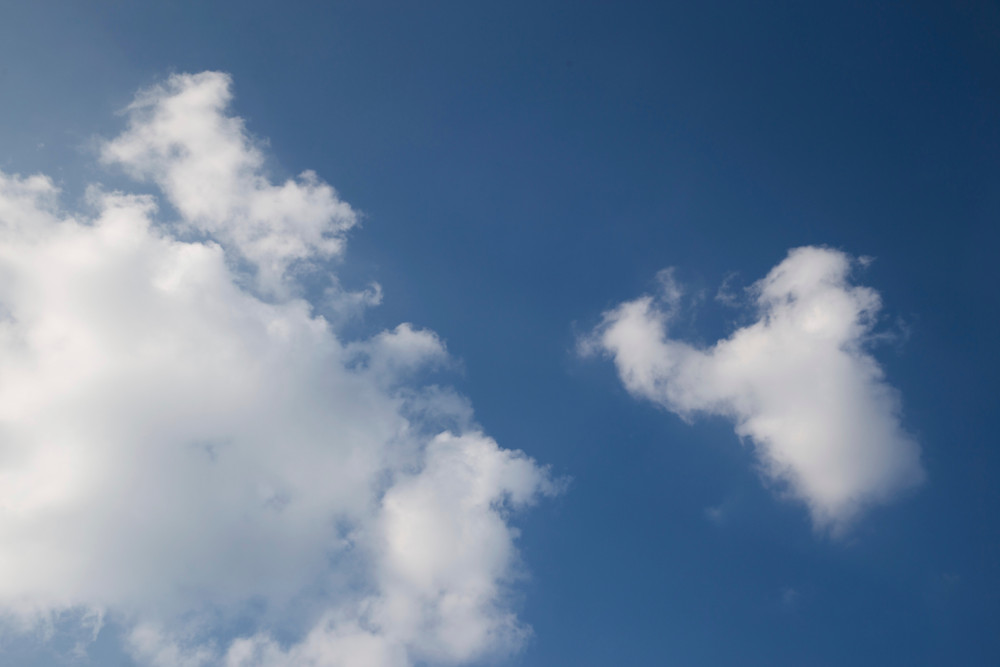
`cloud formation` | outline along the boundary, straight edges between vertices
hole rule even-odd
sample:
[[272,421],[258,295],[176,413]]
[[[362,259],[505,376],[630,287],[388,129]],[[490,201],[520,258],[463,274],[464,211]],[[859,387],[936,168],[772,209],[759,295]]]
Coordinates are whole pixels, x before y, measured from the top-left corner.
[[344,246],[344,233],[357,223],[357,213],[337,196],[335,190],[310,171],[279,185],[270,182],[263,170],[264,155],[245,130],[243,119],[225,114],[232,97],[229,78],[215,71],[171,77],[164,83],[141,92],[127,109],[129,123],[126,132],[103,146],[101,158],[104,163],[122,165],[133,177],[154,182],[178,210],[188,228],[208,235],[251,262],[262,288],[279,291],[292,264],[339,255]]
[[689,420],[697,415],[721,415],[733,421],[737,435],[753,442],[764,477],[781,484],[787,493],[806,503],[816,527],[841,532],[866,507],[889,500],[899,492],[920,483],[924,476],[918,444],[900,427],[900,396],[885,380],[883,371],[866,349],[881,301],[875,290],[850,283],[853,260],[842,252],[822,247],[795,248],[752,289],[760,319],[705,349],[670,337],[671,323],[678,311],[682,292],[669,271],[660,274],[660,293],[625,302],[605,313],[601,324],[584,343],[585,351],[600,351],[612,357],[625,388],[633,395],[653,402]]
[[[341,252],[356,213],[312,173],[276,186],[263,170],[263,155],[238,118],[227,114],[231,83],[224,73],[181,74],[139,94],[128,110],[128,130],[103,146],[102,159],[158,186],[180,218],[159,217],[154,197],[89,189],[87,212],[64,211],[51,179],[0,174],[0,613],[23,627],[74,614],[86,628],[108,618],[124,627],[129,651],[143,664],[248,667],[284,665],[405,666],[420,662],[455,664],[516,649],[528,633],[506,603],[519,566],[509,514],[559,490],[547,471],[521,452],[502,449],[474,425],[467,401],[449,389],[419,384],[419,372],[448,358],[438,336],[405,323],[365,341],[341,341],[334,326],[297,295],[296,275]],[[380,294],[349,294],[332,279],[331,302],[365,304]]]

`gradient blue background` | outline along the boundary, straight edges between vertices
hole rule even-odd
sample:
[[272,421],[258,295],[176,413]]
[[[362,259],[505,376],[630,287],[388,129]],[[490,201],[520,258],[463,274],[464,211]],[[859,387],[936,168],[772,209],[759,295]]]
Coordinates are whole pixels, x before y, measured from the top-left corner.
[[[313,168],[367,215],[338,271],[348,287],[381,282],[386,300],[357,327],[360,334],[405,320],[438,331],[466,369],[451,379],[471,397],[482,425],[506,447],[520,448],[575,480],[568,494],[524,516],[520,543],[531,578],[521,586],[520,612],[536,634],[514,665],[1000,665],[1000,453],[997,438],[1000,179],[1000,6],[993,2],[533,2],[161,2],[4,2],[0,9],[0,170],[56,176],[72,204],[88,181],[120,182],[93,162],[94,136],[114,136],[133,91],[174,71],[226,70],[235,78],[235,110],[269,146],[279,176]],[[813,534],[804,509],[767,491],[754,471],[752,456],[722,420],[689,424],[625,395],[609,363],[577,358],[574,343],[611,305],[650,289],[656,270],[675,265],[679,280],[708,295],[684,333],[710,342],[749,316],[710,299],[725,278],[738,289],[763,276],[792,246],[822,243],[876,259],[862,278],[885,298],[883,329],[898,335],[874,351],[904,399],[905,424],[922,443],[929,481],[917,492],[869,515],[841,542]],[[6,641],[4,664],[56,665],[57,652],[22,639]],[[93,664],[124,665],[110,626],[91,650]]]

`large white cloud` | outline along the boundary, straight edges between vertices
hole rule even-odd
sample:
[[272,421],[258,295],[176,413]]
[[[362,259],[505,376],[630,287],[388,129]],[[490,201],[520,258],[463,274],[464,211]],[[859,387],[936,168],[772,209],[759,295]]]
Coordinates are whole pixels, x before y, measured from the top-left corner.
[[[502,449],[475,427],[466,400],[447,389],[417,383],[421,370],[448,357],[436,335],[405,324],[365,341],[341,341],[332,325],[296,295],[296,273],[339,252],[356,213],[312,174],[275,186],[265,175],[262,156],[239,119],[226,114],[231,82],[225,74],[179,75],[139,95],[128,111],[128,131],[103,146],[102,158],[158,185],[180,217],[159,216],[154,198],[90,189],[86,214],[63,211],[48,177],[0,175],[0,613],[23,626],[76,614],[85,628],[108,617],[125,627],[129,650],[143,663],[159,665],[409,665],[415,662],[457,663],[516,649],[528,632],[505,603],[519,566],[508,514],[558,490],[544,468],[519,452]],[[362,303],[374,297],[337,291],[332,301]]]
[[753,442],[764,475],[784,485],[788,493],[805,502],[817,527],[841,532],[864,507],[882,502],[923,480],[918,444],[900,427],[900,396],[885,380],[882,369],[866,349],[881,298],[874,290],[851,284],[852,259],[842,252],[818,247],[796,248],[752,288],[760,318],[706,349],[670,337],[671,324],[683,295],[669,271],[660,274],[661,292],[627,302],[606,313],[595,333],[583,342],[585,351],[599,350],[611,356],[628,392],[658,404],[687,419],[699,414],[721,415],[733,420],[737,434]]

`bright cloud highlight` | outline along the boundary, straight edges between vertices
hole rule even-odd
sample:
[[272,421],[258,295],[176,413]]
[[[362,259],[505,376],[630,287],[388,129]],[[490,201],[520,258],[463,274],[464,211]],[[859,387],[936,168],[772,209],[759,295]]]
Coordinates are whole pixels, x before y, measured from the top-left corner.
[[[232,87],[226,74],[178,75],[140,94],[128,110],[128,130],[103,146],[102,160],[158,185],[181,219],[160,218],[154,198],[90,188],[87,213],[63,211],[51,179],[0,174],[0,612],[23,627],[76,614],[83,626],[108,617],[126,629],[129,649],[143,665],[257,665],[406,666],[418,662],[454,664],[516,650],[529,632],[505,603],[519,563],[509,514],[559,490],[545,469],[520,452],[502,449],[474,425],[467,401],[449,389],[417,383],[420,371],[448,359],[444,344],[434,333],[404,324],[363,341],[347,341],[297,293],[296,275],[341,252],[356,212],[313,174],[274,185],[263,170],[263,156],[240,119],[226,114]],[[379,295],[343,293],[333,280],[331,302],[365,304]]]
[[842,252],[818,247],[796,248],[752,288],[760,319],[705,349],[670,337],[671,324],[683,294],[669,271],[660,274],[661,292],[624,303],[606,313],[600,326],[584,344],[585,352],[598,350],[610,355],[627,390],[633,395],[651,401],[687,419],[699,414],[725,416],[733,421],[737,435],[753,442],[764,476],[783,484],[789,494],[805,502],[817,527],[841,532],[867,506],[883,502],[924,479],[918,444],[900,427],[900,396],[885,380],[881,367],[865,349],[881,299],[873,289],[851,284],[852,259]]

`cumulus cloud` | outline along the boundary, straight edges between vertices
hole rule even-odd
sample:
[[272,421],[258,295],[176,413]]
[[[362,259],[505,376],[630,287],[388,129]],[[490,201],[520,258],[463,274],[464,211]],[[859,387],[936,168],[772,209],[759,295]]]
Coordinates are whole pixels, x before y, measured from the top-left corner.
[[687,419],[700,415],[719,415],[732,419],[737,435],[753,442],[763,474],[806,504],[817,527],[841,532],[865,507],[886,501],[924,479],[918,446],[900,425],[900,395],[886,382],[883,371],[866,348],[881,301],[875,290],[851,284],[852,259],[845,253],[819,246],[796,248],[751,289],[760,318],[709,347],[701,347],[670,337],[671,324],[678,311],[682,292],[669,271],[660,274],[661,291],[626,302],[604,314],[603,322],[583,344],[584,352],[602,352],[612,357],[624,386],[632,395],[651,401]]
[[[484,646],[518,646],[528,631],[504,605],[502,587],[516,558],[511,529],[507,526],[504,508],[515,509],[533,503],[540,494],[553,493],[558,489],[532,461],[521,454],[500,449],[495,442],[478,434],[460,436],[444,433],[435,438],[427,447],[425,467],[417,474],[403,476],[382,498],[379,516],[366,537],[381,586],[379,593],[364,600],[361,609],[346,616],[332,615],[314,629],[305,641],[285,651],[265,636],[238,640],[228,651],[226,664],[235,667],[258,667],[314,665],[408,665],[401,647],[407,647],[411,656],[431,664],[463,662],[481,655]],[[339,653],[343,643],[360,647],[358,652]]]
[[220,72],[205,72],[194,75],[178,75],[140,93],[128,108],[129,127],[122,135],[104,145],[100,156],[105,163],[121,165],[136,178],[153,181],[166,195],[190,228],[209,235],[252,262],[262,289],[281,291],[288,268],[296,263],[338,255],[344,247],[344,233],[357,223],[357,213],[311,170],[281,184],[272,184],[263,170],[264,155],[246,131],[243,120],[225,113],[232,98],[230,77]]
[[[76,614],[83,623],[106,618],[122,626],[128,649],[141,663],[160,666],[411,665],[417,661],[454,664],[516,649],[528,632],[506,603],[520,569],[510,514],[559,489],[545,469],[520,452],[503,449],[476,428],[467,400],[446,388],[419,384],[420,371],[447,361],[445,344],[433,333],[405,323],[366,340],[344,341],[308,302],[295,296],[298,272],[340,253],[356,213],[312,173],[276,186],[263,170],[263,155],[240,119],[227,114],[231,83],[225,74],[179,75],[139,95],[128,110],[128,129],[103,145],[102,158],[156,184],[178,216],[160,213],[154,197],[89,189],[86,212],[63,211],[51,179],[0,174],[0,614],[23,628]],[[380,290],[351,296],[333,280],[330,298],[355,305],[376,301]]]

